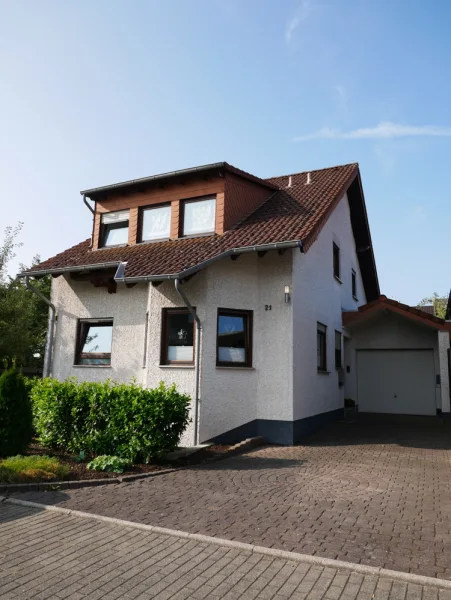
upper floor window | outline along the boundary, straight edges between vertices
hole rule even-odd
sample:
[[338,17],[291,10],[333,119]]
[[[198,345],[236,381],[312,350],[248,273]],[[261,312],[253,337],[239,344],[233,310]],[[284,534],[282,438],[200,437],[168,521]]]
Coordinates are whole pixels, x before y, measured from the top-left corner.
[[340,250],[337,244],[333,243],[333,272],[334,276],[338,279],[340,279]]
[[166,239],[170,238],[170,229],[171,209],[170,205],[151,207],[142,209],[141,220],[141,241],[146,241]]
[[354,298],[357,298],[357,293],[356,276],[356,272],[353,268],[352,270],[352,294]]
[[199,200],[189,201],[184,201],[183,212],[183,236],[211,233],[214,233],[215,229],[215,219],[216,199],[213,197]]
[[327,337],[326,339],[327,331],[327,327],[321,323],[317,322],[317,367],[318,371],[323,372],[327,372]]
[[106,247],[127,244],[128,242],[129,218],[129,210],[124,210],[122,211],[111,212],[102,214],[101,221],[101,245]]
[[75,361],[75,365],[91,365],[96,366],[100,365],[107,366],[111,365],[111,353],[112,339],[113,323],[112,319],[103,319],[99,320],[91,319],[81,319],[78,323],[78,331]]

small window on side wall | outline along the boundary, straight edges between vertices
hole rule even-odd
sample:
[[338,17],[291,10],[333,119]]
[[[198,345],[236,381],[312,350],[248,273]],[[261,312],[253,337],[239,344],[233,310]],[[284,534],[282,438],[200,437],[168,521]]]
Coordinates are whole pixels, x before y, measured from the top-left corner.
[[75,365],[107,366],[111,366],[111,351],[112,341],[113,319],[107,319],[98,320],[88,319],[85,320],[81,319],[78,324],[77,343],[75,361]]
[[191,236],[209,234],[215,232],[216,197],[212,197],[210,198],[204,198],[199,200],[185,201],[183,205],[183,236]]
[[335,331],[335,365],[336,369],[341,369],[342,367],[342,336],[341,332],[337,331]]
[[176,364],[185,365],[192,365],[194,362],[194,347],[195,329],[194,318],[187,309],[178,308],[176,309],[163,309],[162,320],[161,364],[166,365]]
[[337,244],[333,243],[333,272],[334,276],[338,279],[340,279],[340,250]]
[[140,241],[147,241],[168,239],[170,235],[171,205],[164,205],[162,206],[151,207],[142,209],[141,218],[141,230]]
[[320,372],[327,372],[327,327],[321,323],[317,322],[317,370]]
[[356,272],[353,268],[352,271],[352,297],[353,295],[354,299],[357,299],[357,293],[356,276]]
[[248,311],[228,309],[218,309],[217,332],[217,341],[216,362],[217,366],[252,367],[252,311]]
[[129,217],[129,213],[128,209],[123,211],[112,212],[103,214],[101,218],[101,229],[100,234],[101,242],[101,246],[106,247],[124,245],[128,243]]

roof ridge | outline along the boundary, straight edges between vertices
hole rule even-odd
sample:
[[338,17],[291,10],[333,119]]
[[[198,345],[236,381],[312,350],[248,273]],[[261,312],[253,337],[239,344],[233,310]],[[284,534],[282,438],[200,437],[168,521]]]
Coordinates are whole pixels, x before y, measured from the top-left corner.
[[264,181],[297,175],[301,175],[309,173],[314,173],[319,171],[323,171],[347,167],[359,167],[359,162],[353,162],[349,163],[327,167],[317,169],[313,169],[297,172],[285,174],[269,177],[264,179]]

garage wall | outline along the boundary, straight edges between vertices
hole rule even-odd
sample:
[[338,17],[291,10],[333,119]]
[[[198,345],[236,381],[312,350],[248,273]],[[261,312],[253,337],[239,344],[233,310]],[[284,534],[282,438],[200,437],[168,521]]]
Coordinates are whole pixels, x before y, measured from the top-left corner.
[[[353,337],[345,342],[345,370],[349,365],[351,372],[345,374],[345,395],[357,401],[356,356],[356,349],[434,349],[434,358],[435,374],[440,373],[437,330],[420,325],[416,325],[410,320],[389,311],[385,311],[374,316],[370,321],[364,323],[349,333]],[[441,391],[440,386],[436,386],[436,407],[441,409]]]

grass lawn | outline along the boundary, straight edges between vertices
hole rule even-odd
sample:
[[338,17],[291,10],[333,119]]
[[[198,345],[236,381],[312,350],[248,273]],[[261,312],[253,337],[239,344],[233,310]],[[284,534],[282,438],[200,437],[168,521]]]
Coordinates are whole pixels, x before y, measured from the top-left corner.
[[39,481],[48,481],[64,479],[68,474],[70,469],[65,465],[61,464],[57,458],[46,456],[40,456],[36,455],[28,456],[19,456],[10,457],[0,461],[0,483],[25,483]]

